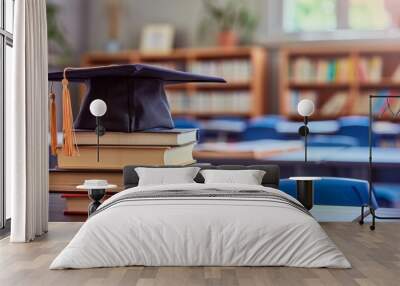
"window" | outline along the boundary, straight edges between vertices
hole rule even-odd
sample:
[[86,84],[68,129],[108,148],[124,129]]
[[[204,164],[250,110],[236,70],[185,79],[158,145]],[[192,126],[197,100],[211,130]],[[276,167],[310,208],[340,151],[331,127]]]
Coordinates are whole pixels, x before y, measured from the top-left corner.
[[13,23],[14,17],[13,19],[14,13],[14,0],[5,0],[4,9],[5,7],[5,22],[3,27],[5,27],[5,30],[11,33],[13,33]]
[[5,110],[4,109],[6,96],[11,93],[10,76],[13,63],[12,55],[13,39],[14,4],[14,0],[0,0],[0,78],[0,228],[4,228],[6,219],[10,217],[10,194],[7,194],[4,185],[4,156],[5,152],[4,147],[4,131],[5,126],[4,117]]
[[350,29],[361,30],[380,30],[385,29],[390,27],[391,23],[391,17],[386,9],[384,0],[349,0],[349,6],[348,21]]
[[331,30],[336,28],[337,25],[336,20],[336,0],[326,0],[322,1],[318,0],[284,0],[284,30],[288,32],[311,31]]
[[400,24],[400,0],[283,0],[283,29],[285,33],[314,32],[342,30],[367,31],[386,30],[390,28],[399,28]]

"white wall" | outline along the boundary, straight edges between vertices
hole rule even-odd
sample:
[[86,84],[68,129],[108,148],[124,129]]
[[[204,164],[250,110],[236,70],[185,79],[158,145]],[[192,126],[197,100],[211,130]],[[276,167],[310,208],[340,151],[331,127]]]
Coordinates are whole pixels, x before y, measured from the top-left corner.
[[87,0],[47,0],[48,3],[56,4],[59,8],[59,13],[57,16],[59,26],[71,48],[73,56],[71,60],[71,64],[79,63],[81,54],[87,51],[88,47],[88,41],[89,39],[88,34],[89,18],[87,17],[89,4]]
[[[138,48],[141,30],[146,25],[152,23],[168,23],[173,25],[176,30],[176,47],[198,46],[200,44],[197,37],[198,25],[203,17],[203,6],[202,1],[198,0],[120,0],[122,8],[120,19],[120,29],[119,38],[123,49],[131,49]],[[107,28],[106,5],[107,0],[90,0],[88,12],[89,25],[88,29],[89,42],[88,46],[90,50],[97,50],[104,49],[107,42],[108,32]],[[267,20],[266,13],[268,0],[245,0],[258,14],[263,16],[256,34],[257,41],[262,41],[266,39],[267,29]]]

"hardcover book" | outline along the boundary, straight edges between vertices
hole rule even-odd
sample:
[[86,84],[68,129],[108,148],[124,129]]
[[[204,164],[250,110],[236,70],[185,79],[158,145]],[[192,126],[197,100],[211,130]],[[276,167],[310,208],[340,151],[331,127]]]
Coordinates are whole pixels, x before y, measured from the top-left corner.
[[168,146],[101,146],[100,157],[100,162],[97,161],[97,150],[96,146],[88,146],[82,145],[79,149],[79,154],[76,156],[68,156],[64,155],[60,147],[58,149],[58,167],[68,169],[121,169],[125,166],[138,164],[143,165],[185,165],[194,163],[192,154],[194,143],[174,147]]
[[[176,129],[152,130],[128,133],[124,132],[106,132],[99,140],[99,145],[108,145],[147,146],[179,146],[198,141],[197,140],[197,129]],[[97,136],[94,131],[81,130],[77,130],[76,135],[77,145],[97,145]]]

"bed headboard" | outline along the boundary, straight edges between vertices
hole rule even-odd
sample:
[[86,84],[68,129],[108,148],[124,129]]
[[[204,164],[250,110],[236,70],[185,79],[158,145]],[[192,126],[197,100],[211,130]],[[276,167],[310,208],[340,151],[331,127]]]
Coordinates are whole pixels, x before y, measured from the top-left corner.
[[[279,187],[280,171],[278,165],[252,165],[248,166],[236,165],[223,165],[215,166],[207,164],[194,164],[190,166],[200,167],[202,169],[211,169],[234,170],[239,170],[254,169],[267,171],[263,178],[262,183],[263,186],[277,188]],[[135,170],[136,167],[143,167],[138,165],[133,166],[125,166],[123,170],[123,175],[124,189],[135,187],[138,185],[139,178]],[[203,183],[204,179],[200,173],[195,177],[195,181],[199,183]],[[170,167],[178,168],[181,166],[156,166],[155,167],[161,168]],[[150,166],[142,166],[145,167],[152,167]]]

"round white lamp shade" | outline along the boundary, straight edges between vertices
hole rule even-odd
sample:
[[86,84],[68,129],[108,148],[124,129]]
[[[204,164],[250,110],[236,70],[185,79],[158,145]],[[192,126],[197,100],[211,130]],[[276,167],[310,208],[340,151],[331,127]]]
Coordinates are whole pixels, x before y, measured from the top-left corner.
[[307,117],[305,116],[310,116],[314,113],[315,107],[313,101],[308,99],[304,99],[299,102],[297,107],[298,113],[302,116]]
[[107,106],[105,102],[103,100],[99,99],[96,99],[92,101],[90,105],[90,111],[92,115],[96,117],[100,117],[104,115],[105,114],[107,110]]

